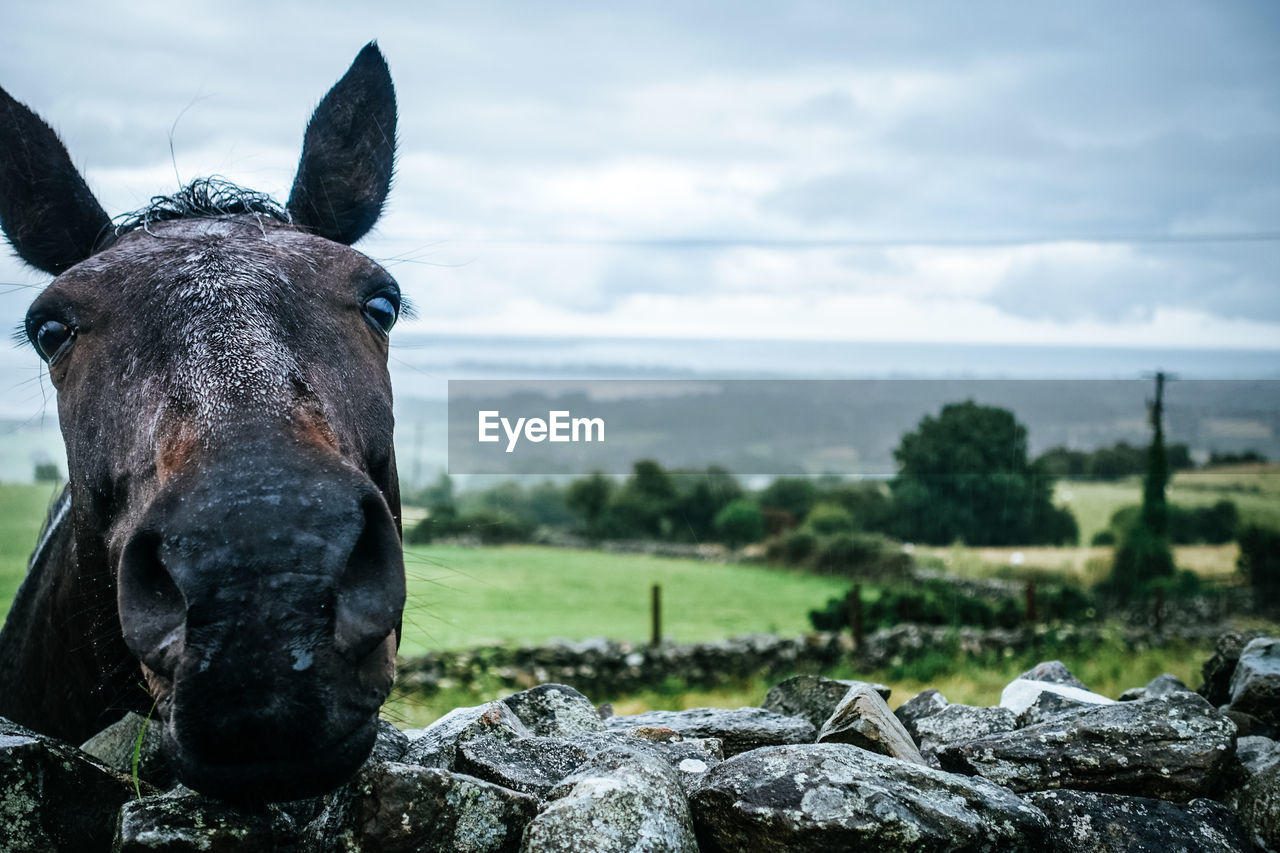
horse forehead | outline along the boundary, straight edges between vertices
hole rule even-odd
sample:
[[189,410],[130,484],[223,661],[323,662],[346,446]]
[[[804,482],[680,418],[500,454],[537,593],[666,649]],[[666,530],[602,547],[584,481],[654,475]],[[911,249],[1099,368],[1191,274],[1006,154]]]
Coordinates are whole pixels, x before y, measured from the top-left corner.
[[295,286],[294,277],[312,277],[319,267],[314,254],[309,252],[305,235],[244,222],[212,220],[168,223],[151,233],[131,234],[114,248],[128,268],[123,270],[138,299],[159,309],[145,323],[175,346],[167,347],[162,371],[173,397],[194,406],[194,415],[207,427],[215,425],[230,413],[251,410],[282,410],[287,404],[289,386],[300,376],[297,354],[284,344],[281,332],[282,313],[291,310],[289,290]]
[[[269,293],[275,287],[289,284],[292,277],[315,275],[321,266],[315,239],[287,228],[269,227],[250,218],[246,221],[238,218],[179,221],[153,226],[154,231],[132,233],[111,253],[130,267],[141,272],[135,280],[142,287],[163,293],[172,291],[194,295],[202,288],[232,292],[241,289],[249,296],[252,292]],[[257,285],[251,291],[235,285]]]

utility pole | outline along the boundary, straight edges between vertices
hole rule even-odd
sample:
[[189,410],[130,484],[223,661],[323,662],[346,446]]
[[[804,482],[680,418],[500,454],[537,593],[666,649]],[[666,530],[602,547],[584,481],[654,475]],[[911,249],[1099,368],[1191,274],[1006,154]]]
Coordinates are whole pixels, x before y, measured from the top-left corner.
[[1142,507],[1142,515],[1148,529],[1162,536],[1166,536],[1168,532],[1168,515],[1166,493],[1169,480],[1169,469],[1163,434],[1163,394],[1166,375],[1162,370],[1155,374],[1155,398],[1148,408],[1154,436],[1150,445],[1147,475],[1144,480],[1144,491]]

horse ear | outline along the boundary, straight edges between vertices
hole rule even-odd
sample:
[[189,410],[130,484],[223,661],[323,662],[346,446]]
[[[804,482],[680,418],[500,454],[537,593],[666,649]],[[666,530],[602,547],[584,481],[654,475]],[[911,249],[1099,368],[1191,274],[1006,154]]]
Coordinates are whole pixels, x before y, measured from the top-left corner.
[[90,256],[110,224],[109,218],[80,175],[55,132],[39,117],[0,88],[0,225],[19,256],[33,267],[56,275]]
[[392,179],[395,149],[396,109],[394,89],[385,59],[373,41],[362,49],[347,72],[323,98],[308,123],[299,167],[287,206],[295,225],[330,240],[349,245],[357,241],[372,228],[382,211]]

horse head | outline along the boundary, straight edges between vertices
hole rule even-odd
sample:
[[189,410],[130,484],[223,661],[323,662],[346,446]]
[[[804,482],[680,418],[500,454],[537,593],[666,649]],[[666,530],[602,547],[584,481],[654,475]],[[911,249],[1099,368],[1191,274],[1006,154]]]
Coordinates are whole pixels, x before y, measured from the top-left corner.
[[85,738],[103,714],[133,705],[143,682],[173,757],[185,784],[213,795],[274,801],[317,794],[340,783],[364,761],[375,740],[378,710],[391,688],[405,593],[387,356],[389,333],[402,308],[398,284],[381,266],[350,247],[374,225],[386,199],[393,169],[396,111],[392,82],[381,52],[371,43],[318,105],[308,125],[297,175],[286,206],[219,181],[201,180],[125,219],[108,220],[51,128],[0,89],[0,223],[20,258],[55,277],[29,307],[25,335],[48,365],[67,451],[70,505],[60,563],[30,574],[6,624],[7,652],[18,658],[59,656],[42,682],[20,659],[0,673],[0,713],[62,737]]

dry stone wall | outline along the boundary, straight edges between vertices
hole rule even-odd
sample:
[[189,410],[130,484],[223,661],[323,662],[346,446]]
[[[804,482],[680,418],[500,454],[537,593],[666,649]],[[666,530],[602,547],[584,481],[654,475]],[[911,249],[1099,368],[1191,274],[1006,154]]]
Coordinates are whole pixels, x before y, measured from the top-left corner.
[[[950,704],[938,691],[925,691],[891,712],[882,685],[798,675],[772,688],[763,708],[706,709],[611,716],[570,685],[544,684],[484,705],[456,709],[427,728],[403,731],[384,723],[374,753],[354,778],[333,793],[310,800],[239,809],[176,785],[150,730],[144,733],[138,790],[127,772],[142,721],[128,716],[79,749],[0,721],[0,853],[16,851],[500,851],[1072,851],[1280,851],[1280,751],[1272,698],[1280,685],[1275,638],[1226,636],[1205,668],[1208,699],[1167,675],[1127,692],[1123,702],[1097,697],[1059,663],[1046,661],[1007,687],[1000,706],[982,708]],[[1241,736],[1236,717],[1253,725],[1255,734]]]

